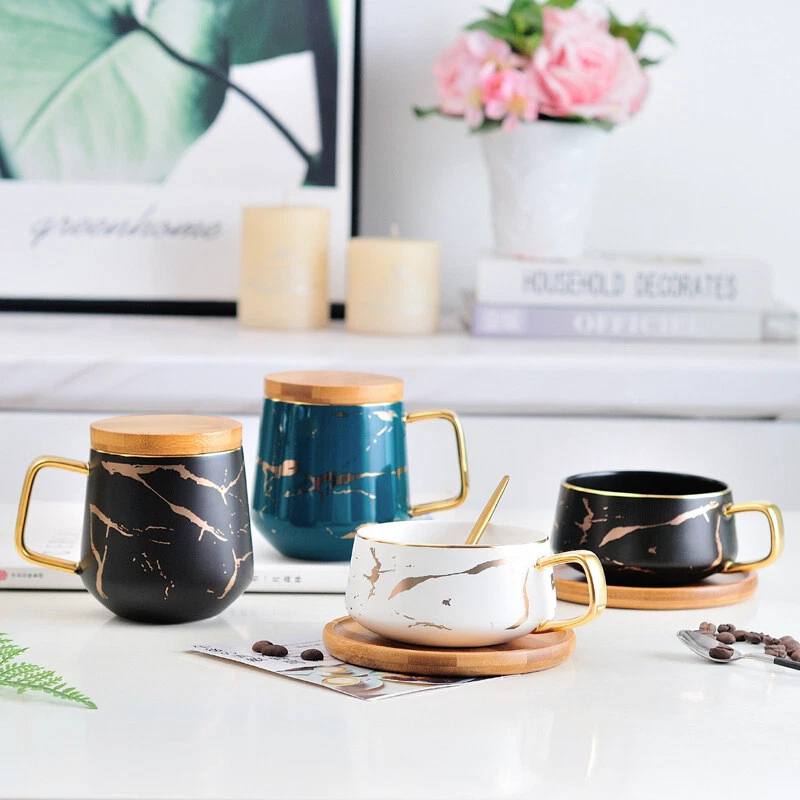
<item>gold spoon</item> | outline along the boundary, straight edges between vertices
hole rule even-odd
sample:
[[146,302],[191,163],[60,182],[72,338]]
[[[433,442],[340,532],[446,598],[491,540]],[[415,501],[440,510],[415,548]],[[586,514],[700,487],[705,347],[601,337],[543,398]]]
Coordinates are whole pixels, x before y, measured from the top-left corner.
[[466,541],[467,546],[477,544],[489,522],[509,481],[509,476],[504,476],[500,482],[472,528]]

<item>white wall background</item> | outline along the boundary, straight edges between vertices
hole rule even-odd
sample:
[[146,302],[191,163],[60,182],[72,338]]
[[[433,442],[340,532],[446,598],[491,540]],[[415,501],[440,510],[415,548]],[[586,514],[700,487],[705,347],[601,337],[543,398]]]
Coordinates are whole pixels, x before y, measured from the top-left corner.
[[[748,0],[613,0],[612,7],[624,21],[642,11],[673,34],[679,44],[671,59],[651,71],[652,90],[642,113],[627,126],[614,131],[598,188],[587,248],[625,252],[756,256],[772,267],[775,295],[800,309],[800,226],[797,219],[797,188],[800,183],[800,98],[798,93],[800,2],[784,0],[756,4]],[[460,290],[472,285],[476,252],[491,245],[488,182],[478,142],[459,121],[414,118],[410,107],[435,103],[431,65],[464,24],[480,15],[481,3],[467,0],[363,0],[363,80],[360,233],[385,236],[391,223],[398,223],[402,235],[439,240],[442,244],[444,305],[457,307]],[[504,11],[509,0],[487,0],[486,5]]]

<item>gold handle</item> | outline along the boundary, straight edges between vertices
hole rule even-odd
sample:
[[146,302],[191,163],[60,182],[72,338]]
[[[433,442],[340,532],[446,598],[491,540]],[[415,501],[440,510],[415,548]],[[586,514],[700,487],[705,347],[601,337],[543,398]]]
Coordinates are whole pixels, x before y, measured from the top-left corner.
[[451,423],[455,432],[458,455],[460,475],[460,492],[455,498],[432,502],[410,507],[409,512],[412,517],[428,513],[457,507],[466,499],[468,491],[468,470],[465,441],[462,427],[460,421],[454,412],[446,410],[435,410],[409,413],[404,416],[404,422],[408,424],[424,420],[437,419],[445,419]]
[[763,568],[774,562],[781,555],[784,545],[784,527],[781,512],[777,506],[770,503],[755,502],[742,504],[729,504],[723,508],[723,514],[727,517],[740,512],[757,511],[763,513],[767,518],[770,530],[770,551],[767,556],[762,559],[750,562],[742,562],[728,561],[722,570],[726,573],[744,571],[750,571]]
[[28,549],[24,541],[24,533],[30,499],[35,478],[40,470],[47,467],[59,468],[88,475],[89,467],[87,463],[53,456],[43,456],[32,462],[25,476],[19,506],[15,531],[15,540],[16,548],[20,555],[28,561],[39,566],[48,567],[70,573],[77,573],[81,567],[78,563],[43,554],[37,553]]
[[595,554],[586,550],[577,550],[540,558],[536,564],[536,568],[552,567],[563,564],[574,563],[579,564],[585,573],[588,587],[588,610],[580,616],[564,620],[545,621],[538,626],[534,632],[554,632],[576,627],[585,624],[597,616],[607,607],[607,590],[604,572],[601,563]]

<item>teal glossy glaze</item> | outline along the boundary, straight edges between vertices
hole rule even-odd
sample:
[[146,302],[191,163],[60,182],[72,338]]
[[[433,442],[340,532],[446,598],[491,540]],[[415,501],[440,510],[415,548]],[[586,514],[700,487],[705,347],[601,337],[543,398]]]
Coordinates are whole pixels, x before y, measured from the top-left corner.
[[290,557],[322,561],[349,560],[356,526],[368,522],[382,522],[409,518],[405,428],[402,402],[360,406],[305,405],[265,399],[261,421],[259,455],[255,478],[253,521],[256,527],[277,550]]

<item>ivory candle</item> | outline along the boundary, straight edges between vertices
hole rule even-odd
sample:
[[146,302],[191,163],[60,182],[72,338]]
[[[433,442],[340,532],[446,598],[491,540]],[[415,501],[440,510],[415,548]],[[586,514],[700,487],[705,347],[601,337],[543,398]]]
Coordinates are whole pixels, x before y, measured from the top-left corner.
[[389,238],[356,237],[350,240],[348,258],[348,283],[346,303],[346,328],[352,332],[381,334],[429,334],[437,331],[439,319],[439,297],[440,247],[438,242],[421,240],[403,239],[393,236]]
[[321,207],[277,207],[244,207],[242,218],[242,244],[240,292],[237,313],[240,324],[251,327],[301,329],[324,327],[329,320],[328,271],[329,210]]

